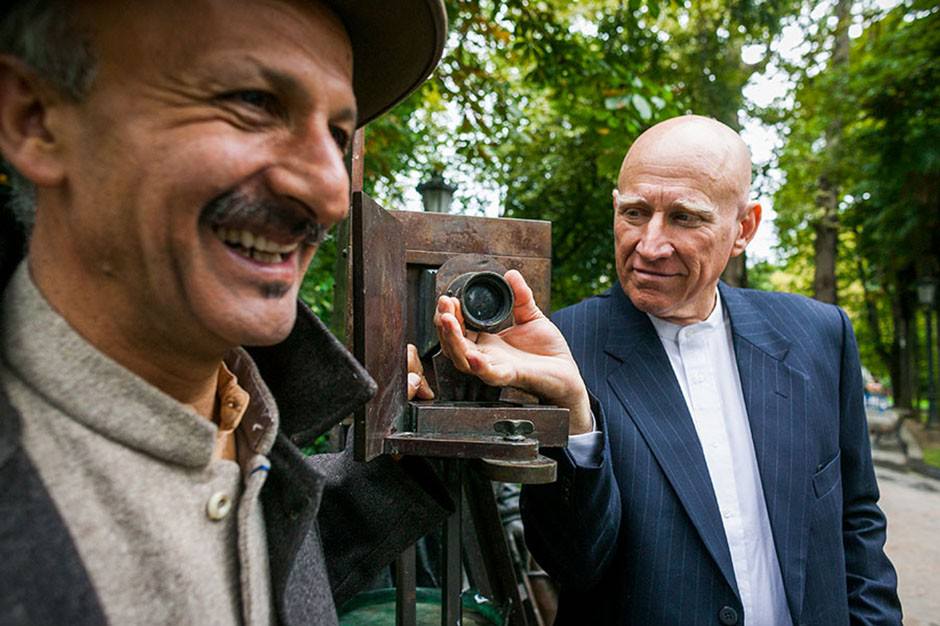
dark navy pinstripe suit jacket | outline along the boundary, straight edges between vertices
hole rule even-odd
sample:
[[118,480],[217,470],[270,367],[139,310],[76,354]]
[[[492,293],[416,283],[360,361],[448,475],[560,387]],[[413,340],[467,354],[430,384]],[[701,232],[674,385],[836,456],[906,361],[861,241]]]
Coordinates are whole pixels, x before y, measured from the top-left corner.
[[[528,486],[523,489],[522,509],[528,543],[538,562],[562,585],[557,624],[588,625],[618,624],[677,625],[745,623],[723,527],[698,438],[668,358],[648,317],[634,307],[618,285],[604,294],[558,312],[553,319],[565,336],[592,395],[605,438],[604,458],[599,467],[577,467],[568,453],[558,450],[559,481],[551,485]],[[722,284],[719,291],[732,322],[734,349],[787,600],[793,620],[799,624],[899,624],[901,620],[894,569],[884,553],[885,519],[879,507],[865,419],[857,348],[850,324],[842,310],[798,296],[734,289]]]

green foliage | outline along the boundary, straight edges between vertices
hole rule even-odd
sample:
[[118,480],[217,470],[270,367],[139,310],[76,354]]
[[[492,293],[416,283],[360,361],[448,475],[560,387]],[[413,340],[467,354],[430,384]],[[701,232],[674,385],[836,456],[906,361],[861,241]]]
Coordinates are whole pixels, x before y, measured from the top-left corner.
[[663,119],[688,111],[714,116],[737,128],[742,86],[759,65],[745,66],[739,53],[744,44],[771,38],[794,1],[680,3],[592,1],[575,3],[556,1],[529,3],[469,0],[451,4],[457,47],[447,54],[438,72],[439,91],[462,112],[461,122],[449,136],[460,162],[448,166],[469,170],[497,183],[504,191],[503,215],[553,221],[553,306],[565,306],[606,288],[616,281],[612,255],[611,196],[621,161],[631,142],[645,129]]
[[[841,71],[820,71],[816,56],[795,72],[798,78],[795,108],[768,114],[768,120],[785,122],[788,138],[779,160],[787,180],[775,196],[776,224],[788,271],[795,274],[812,257],[813,223],[818,216],[815,199],[821,174],[843,190],[839,206],[840,256],[837,267],[842,303],[856,323],[864,363],[878,376],[898,367],[901,343],[894,328],[894,318],[913,310],[913,286],[915,277],[940,270],[940,99],[940,9],[933,2],[917,1],[903,4],[882,16],[875,16],[851,46],[848,65]],[[838,125],[838,143],[833,147],[826,144],[834,125]]]
[[316,438],[315,440],[311,445],[301,448],[301,452],[306,456],[310,456],[318,454],[329,453],[335,451],[332,446],[328,434],[323,434]]
[[937,468],[940,468],[940,448],[933,447],[935,448],[925,448],[923,451],[923,459],[924,463]]
[[[432,79],[398,107],[366,129],[365,190],[391,209],[402,200],[401,174],[444,166],[447,174],[490,184],[502,191],[504,215],[553,221],[553,305],[558,308],[605,289],[616,280],[613,267],[610,198],[624,153],[639,133],[658,121],[687,111],[710,115],[738,128],[738,112],[742,107],[741,87],[762,65],[744,65],[739,54],[744,44],[771,40],[783,18],[797,4],[794,0],[675,2],[601,0],[520,2],[511,0],[449,0],[450,46]],[[322,317],[329,317],[334,253],[325,245],[304,284],[303,296]],[[453,156],[441,164],[442,153]],[[463,197],[464,203],[473,205],[473,198]]]
[[852,174],[853,195],[861,199],[848,217],[861,233],[860,243],[867,257],[877,257],[887,273],[899,273],[913,266],[926,263],[940,270],[940,161],[940,40],[940,8],[929,2],[917,2],[894,10],[860,39],[846,89],[852,97],[850,104],[858,111],[851,137],[853,145],[852,158],[846,160]]
[[752,264],[748,269],[748,286],[753,289],[768,291],[774,291],[774,274],[778,271],[774,264],[767,260],[761,260]]
[[[623,155],[638,134],[661,119],[688,111],[710,115],[738,128],[743,85],[772,59],[769,42],[803,5],[793,0],[709,0],[694,3],[605,0],[566,1],[452,0],[448,3],[451,31],[448,49],[433,77],[400,106],[367,128],[365,190],[391,209],[401,204],[404,174],[442,168],[446,176],[485,183],[501,191],[503,215],[553,221],[553,306],[559,308],[606,288],[616,281],[612,252],[610,197]],[[835,70],[825,70],[833,31],[824,19],[808,28],[812,46],[802,64],[787,66],[798,82],[793,107],[762,112],[765,120],[783,129],[788,141],[778,159],[786,181],[775,197],[782,264],[758,263],[748,273],[753,287],[811,294],[813,270],[813,233],[820,177],[825,174],[841,191],[838,271],[842,304],[854,319],[864,363],[881,378],[887,375],[899,301],[911,298],[911,285],[921,268],[937,261],[940,140],[937,121],[940,90],[937,8],[920,0],[886,13],[867,15],[863,34],[852,42],[848,63]],[[304,284],[301,296],[329,323],[336,248],[327,240]],[[765,44],[765,58],[750,66],[740,60],[743,46]],[[465,188],[458,200],[474,205]],[[826,137],[839,137],[838,144],[827,145]]]
[[334,233],[330,233],[318,250],[304,278],[300,291],[299,296],[328,327],[332,323],[333,296],[335,265],[337,252]]
[[[613,264],[611,221],[611,191],[615,185],[620,163],[631,141],[650,124],[681,112],[670,87],[641,79],[642,66],[632,42],[640,30],[636,14],[621,6],[616,12],[595,14],[597,34],[585,34],[569,25],[551,30],[556,35],[551,43],[540,39],[522,41],[530,48],[529,56],[534,65],[525,88],[528,94],[523,112],[528,123],[519,127],[510,142],[497,151],[505,170],[501,181],[506,187],[504,215],[553,221],[553,303],[556,309],[607,288],[616,280]],[[569,15],[568,19],[584,19],[584,15]],[[546,50],[563,52],[551,55]]]

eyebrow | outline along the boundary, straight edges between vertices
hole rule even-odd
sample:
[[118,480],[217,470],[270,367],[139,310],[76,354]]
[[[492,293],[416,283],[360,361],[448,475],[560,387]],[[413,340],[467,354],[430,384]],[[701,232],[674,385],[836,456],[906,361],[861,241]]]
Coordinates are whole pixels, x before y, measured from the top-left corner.
[[343,107],[335,116],[336,120],[340,122],[351,122],[355,125],[357,122],[357,113],[355,109],[351,107]]
[[672,208],[694,213],[705,215],[714,215],[716,212],[714,208],[706,204],[680,199],[671,203],[670,208]]
[[[709,205],[691,200],[678,199],[669,205],[669,210],[678,210],[696,214],[704,219],[712,219],[716,214],[716,210]],[[650,208],[650,204],[641,196],[630,194],[618,196],[618,201],[616,205],[617,210],[627,207],[637,207]]]
[[[293,76],[271,68],[261,66],[259,70],[262,77],[265,80],[275,89],[283,93],[292,94],[302,94],[304,91],[300,84]],[[331,116],[338,122],[351,122],[355,124],[357,121],[357,111],[355,107],[344,107]]]
[[618,194],[616,206],[618,209],[625,206],[649,206],[645,199],[640,196],[630,194],[628,195]]

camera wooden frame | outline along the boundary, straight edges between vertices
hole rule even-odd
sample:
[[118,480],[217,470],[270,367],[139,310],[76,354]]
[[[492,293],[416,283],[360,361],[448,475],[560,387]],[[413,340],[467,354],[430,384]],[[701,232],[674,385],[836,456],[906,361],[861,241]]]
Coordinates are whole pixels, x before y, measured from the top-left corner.
[[[356,414],[354,449],[357,460],[366,461],[387,453],[438,457],[490,459],[499,462],[501,476],[507,476],[507,463],[521,463],[517,479],[543,483],[554,479],[554,465],[538,455],[539,446],[565,446],[567,441],[568,409],[539,405],[518,397],[500,403],[407,402],[406,343],[418,344],[419,334],[425,332],[439,289],[430,301],[422,284],[429,273],[468,254],[468,270],[480,259],[489,260],[505,268],[521,271],[532,289],[537,305],[547,313],[550,303],[551,253],[551,226],[548,222],[399,211],[388,212],[359,190],[352,195],[350,248],[346,252],[352,279],[346,300],[354,320],[346,326],[351,332],[354,353],[378,383],[378,394]],[[532,422],[533,431],[519,436],[505,431],[505,422]],[[422,361],[432,385],[436,384],[432,354],[423,354]],[[536,469],[520,469],[527,464]]]

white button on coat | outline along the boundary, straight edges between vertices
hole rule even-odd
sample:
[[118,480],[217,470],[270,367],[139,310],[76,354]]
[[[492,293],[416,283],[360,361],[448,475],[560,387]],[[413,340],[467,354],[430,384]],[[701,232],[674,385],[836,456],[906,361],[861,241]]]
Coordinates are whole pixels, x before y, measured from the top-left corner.
[[214,521],[219,521],[226,517],[232,508],[232,500],[229,495],[223,492],[216,492],[209,498],[207,505],[207,516]]

